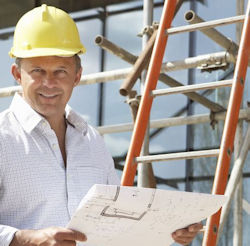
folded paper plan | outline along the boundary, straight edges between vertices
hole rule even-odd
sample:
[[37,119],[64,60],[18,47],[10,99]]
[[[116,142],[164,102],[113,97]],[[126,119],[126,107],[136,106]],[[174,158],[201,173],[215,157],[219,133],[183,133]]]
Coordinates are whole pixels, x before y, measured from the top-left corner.
[[67,227],[84,233],[87,237],[87,242],[83,245],[98,246],[135,246],[137,245],[150,246],[154,245],[159,246],[167,246],[173,243],[171,233],[178,229],[183,228],[189,225],[203,220],[218,211],[227,200],[226,196],[220,195],[214,195],[199,193],[163,190],[157,189],[121,186],[105,185],[94,185],[83,199]]

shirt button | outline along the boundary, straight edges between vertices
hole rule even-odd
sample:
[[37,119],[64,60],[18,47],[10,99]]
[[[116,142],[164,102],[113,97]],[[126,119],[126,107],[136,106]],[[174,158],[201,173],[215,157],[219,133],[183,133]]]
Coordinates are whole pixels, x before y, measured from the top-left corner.
[[55,149],[57,148],[57,144],[52,144],[52,148]]
[[43,129],[46,129],[47,125],[48,124],[44,121],[43,120],[42,125]]

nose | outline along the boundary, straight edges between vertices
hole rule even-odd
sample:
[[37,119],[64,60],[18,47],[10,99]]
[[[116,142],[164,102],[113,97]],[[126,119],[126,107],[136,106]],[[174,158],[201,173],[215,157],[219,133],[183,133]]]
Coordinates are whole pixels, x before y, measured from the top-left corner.
[[54,78],[53,74],[46,74],[46,76],[44,76],[43,81],[43,85],[49,88],[53,88],[55,87],[57,83],[55,77]]

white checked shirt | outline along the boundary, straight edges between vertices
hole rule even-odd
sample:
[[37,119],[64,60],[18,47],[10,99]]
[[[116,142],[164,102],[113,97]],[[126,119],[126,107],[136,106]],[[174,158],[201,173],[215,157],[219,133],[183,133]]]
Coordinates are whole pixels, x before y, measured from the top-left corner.
[[9,109],[0,114],[0,246],[9,246],[15,232],[19,229],[37,229],[52,226],[66,226],[76,208],[83,197],[92,185],[97,183],[108,184],[119,184],[114,167],[113,161],[106,149],[102,137],[77,114],[67,106],[66,111],[67,126],[66,139],[67,167],[65,168],[56,135],[46,120],[32,109],[23,99],[20,95],[16,94]]

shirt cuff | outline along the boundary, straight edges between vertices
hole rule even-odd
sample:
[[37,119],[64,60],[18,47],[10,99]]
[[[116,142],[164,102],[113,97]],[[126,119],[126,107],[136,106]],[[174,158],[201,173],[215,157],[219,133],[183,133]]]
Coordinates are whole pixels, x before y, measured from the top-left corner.
[[4,225],[0,225],[0,238],[1,246],[9,246],[15,234],[18,230],[17,228],[12,227]]

